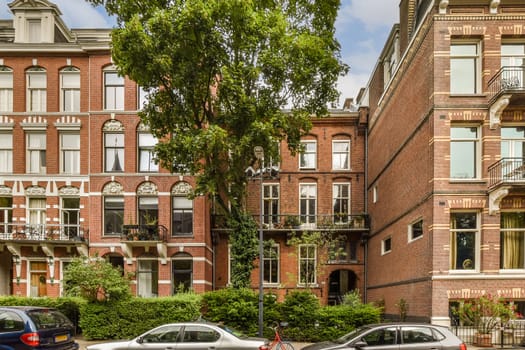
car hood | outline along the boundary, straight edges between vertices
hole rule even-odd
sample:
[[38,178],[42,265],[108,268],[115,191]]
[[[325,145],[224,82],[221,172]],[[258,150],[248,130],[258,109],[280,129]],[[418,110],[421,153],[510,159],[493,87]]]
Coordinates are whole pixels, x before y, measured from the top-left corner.
[[335,349],[340,347],[343,345],[330,341],[323,341],[325,342],[320,342],[309,345],[306,346],[301,349],[303,350],[322,350]]
[[89,345],[85,348],[88,350],[107,350],[120,349],[124,349],[128,347],[131,341],[127,340],[125,341],[120,341],[108,342],[96,344]]

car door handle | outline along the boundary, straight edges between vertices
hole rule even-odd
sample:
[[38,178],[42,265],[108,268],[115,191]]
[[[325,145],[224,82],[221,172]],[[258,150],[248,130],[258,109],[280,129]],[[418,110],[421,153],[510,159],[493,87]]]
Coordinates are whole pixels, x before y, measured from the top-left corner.
[[173,350],[176,348],[172,347],[166,347],[166,350]]

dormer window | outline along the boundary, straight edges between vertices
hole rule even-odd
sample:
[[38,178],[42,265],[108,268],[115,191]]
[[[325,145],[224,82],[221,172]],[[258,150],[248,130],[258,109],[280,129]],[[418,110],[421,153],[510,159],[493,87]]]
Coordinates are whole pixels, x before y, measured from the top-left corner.
[[36,18],[34,19],[27,19],[27,42],[32,43],[39,43],[43,40],[41,35],[42,31],[41,20],[40,18]]

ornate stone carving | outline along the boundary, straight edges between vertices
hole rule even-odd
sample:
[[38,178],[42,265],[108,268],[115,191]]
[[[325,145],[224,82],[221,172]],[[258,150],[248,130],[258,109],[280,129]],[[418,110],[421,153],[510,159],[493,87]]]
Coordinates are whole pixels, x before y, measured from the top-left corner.
[[7,195],[12,195],[12,189],[10,187],[2,185],[1,187],[0,185],[0,195],[6,196]]
[[173,186],[171,193],[173,195],[186,195],[190,193],[191,193],[192,189],[190,185],[188,183],[184,182],[179,182]]
[[496,102],[494,102],[490,108],[490,127],[491,129],[495,129],[497,125],[499,125],[501,121],[501,116],[504,110],[508,105],[509,104],[511,95],[501,95]]
[[137,194],[140,195],[157,195],[158,193],[157,187],[154,183],[150,182],[144,182],[140,184],[137,190]]
[[113,120],[109,120],[104,124],[103,131],[106,132],[120,132],[124,131],[124,127],[122,123],[120,121],[112,119]]
[[71,195],[69,196],[75,195],[79,195],[80,191],[78,188],[71,186],[64,186],[59,189],[59,195],[62,196],[66,196]]
[[30,196],[45,196],[46,192],[45,188],[38,186],[31,186],[25,189],[25,195]]
[[102,190],[103,195],[122,195],[123,193],[123,187],[120,183],[113,181],[104,186],[103,191]]

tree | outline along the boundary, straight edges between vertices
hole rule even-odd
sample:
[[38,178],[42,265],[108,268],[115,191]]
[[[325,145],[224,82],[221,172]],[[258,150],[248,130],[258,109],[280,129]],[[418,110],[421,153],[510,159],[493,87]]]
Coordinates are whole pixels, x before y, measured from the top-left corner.
[[66,296],[77,296],[85,298],[90,302],[114,300],[124,299],[131,296],[129,285],[129,280],[124,277],[121,270],[115,267],[106,260],[96,257],[90,259],[86,257],[74,258],[64,271],[64,291]]
[[[349,68],[340,60],[340,46],[334,36],[334,24],[341,0],[154,0],[146,1],[124,0],[87,0],[96,5],[104,5],[108,13],[117,16],[118,27],[112,33],[112,55],[120,73],[129,77],[148,92],[147,102],[140,113],[143,121],[160,141],[156,148],[156,155],[162,166],[176,173],[186,173],[197,177],[193,196],[205,195],[212,199],[219,210],[231,220],[239,222],[246,219],[245,197],[246,185],[245,169],[254,163],[253,147],[263,145],[266,159],[279,160],[278,142],[285,140],[292,155],[300,150],[300,138],[311,129],[311,116],[326,116],[328,103],[337,101],[336,81]],[[256,241],[256,229],[239,231],[231,230],[230,243],[234,246]],[[241,268],[251,271],[257,249],[249,249],[253,254],[235,258]],[[233,272],[235,276],[250,276],[245,272],[237,273]],[[249,285],[247,280],[240,284]]]

